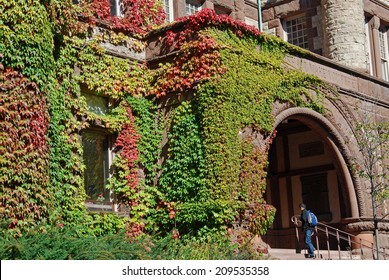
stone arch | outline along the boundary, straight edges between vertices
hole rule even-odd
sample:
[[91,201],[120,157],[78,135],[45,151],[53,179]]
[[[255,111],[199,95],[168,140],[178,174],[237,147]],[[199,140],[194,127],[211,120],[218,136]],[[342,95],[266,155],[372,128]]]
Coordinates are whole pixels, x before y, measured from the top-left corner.
[[359,179],[351,174],[348,168],[351,162],[351,156],[348,147],[347,147],[343,138],[336,127],[330,121],[320,114],[307,108],[294,107],[286,109],[279,113],[275,118],[273,129],[274,130],[284,121],[288,119],[294,119],[298,120],[316,132],[326,143],[331,149],[337,164],[337,169],[342,171],[340,178],[343,182],[347,196],[347,200],[348,216],[354,218],[365,215],[365,209],[362,198],[363,194],[360,186]]

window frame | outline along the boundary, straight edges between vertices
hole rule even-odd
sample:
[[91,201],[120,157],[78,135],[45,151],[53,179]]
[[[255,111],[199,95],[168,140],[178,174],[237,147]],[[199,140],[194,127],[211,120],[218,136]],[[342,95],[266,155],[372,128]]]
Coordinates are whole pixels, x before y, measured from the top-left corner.
[[[105,126],[99,121],[95,120],[96,121],[89,121],[89,126],[81,131],[79,135],[80,139],[81,146],[83,150],[83,154],[85,152],[84,148],[83,135],[85,133],[94,133],[106,136],[107,144],[107,162],[106,166],[108,171],[102,176],[106,176],[103,188],[105,190],[107,190],[106,186],[109,178],[111,178],[112,174],[110,171],[115,155],[114,151],[115,135],[111,134]],[[87,107],[88,112],[97,116],[104,116],[106,112],[116,106],[115,102],[110,98],[108,96],[96,94],[90,91],[86,88],[82,87],[81,94],[85,100]],[[111,190],[109,190],[109,201],[99,202],[97,200],[89,199],[85,200],[85,205],[88,210],[93,211],[110,211],[117,212],[118,208],[117,201],[115,193]],[[100,97],[106,99],[106,105],[99,111],[103,112],[102,114],[96,113],[90,106],[88,101],[88,97]],[[84,184],[85,193],[88,194],[86,184]],[[85,160],[83,155],[83,162],[86,166]],[[84,183],[86,178],[84,173]],[[86,167],[84,172],[87,171]]]
[[[166,18],[166,22],[173,22],[175,18],[174,17],[174,9],[173,0],[164,0],[163,5],[165,12],[167,16]],[[168,11],[166,11],[166,6],[168,9]]]
[[[379,63],[381,66],[382,79],[386,80],[384,81],[389,81],[389,58],[388,37],[388,27],[384,26],[381,25],[378,29],[379,39],[378,37],[379,51]],[[384,54],[384,58],[382,54]]]
[[365,31],[367,43],[367,50],[368,58],[369,66],[368,64],[369,70],[368,68],[370,75],[374,75],[374,57],[372,45],[373,44],[372,39],[372,34],[369,24],[370,19],[366,18],[365,21]]
[[[86,199],[85,204],[88,210],[109,211],[116,211],[117,206],[116,203],[116,197],[114,193],[106,188],[107,183],[112,174],[111,175],[110,169],[115,155],[113,151],[113,147],[114,139],[113,135],[108,133],[107,129],[100,127],[96,126],[92,126],[83,130],[80,135],[84,155],[85,157],[85,153],[83,135],[87,133],[103,136],[107,142],[107,146],[105,151],[107,159],[107,163],[103,163],[104,172],[103,177],[104,177],[103,188],[104,191],[108,191],[108,199],[103,201],[99,201],[96,199]],[[86,183],[84,187],[87,195],[88,195]],[[85,159],[83,157],[83,161],[86,167]],[[86,178],[84,173],[84,183]],[[87,166],[84,171],[87,172]],[[107,170],[104,169],[107,168]]]
[[[367,32],[366,35],[367,38],[366,43],[368,45],[367,50],[367,54],[369,58],[369,66],[370,74],[382,80],[389,81],[389,23],[383,20],[375,15],[367,15],[365,20]],[[382,45],[384,48],[384,53],[386,54],[386,58],[383,59],[382,54]]]
[[[309,50],[309,40],[308,35],[307,18],[305,14],[300,14],[293,16],[284,18],[282,21],[283,36],[283,40],[293,45]],[[302,35],[303,41],[304,39],[303,44],[305,46],[298,45],[293,43],[293,39],[294,40],[301,38],[301,37],[292,38],[292,42],[289,41],[289,34],[293,34],[297,32],[289,33],[288,31],[287,22],[295,21],[303,18],[305,27],[301,31],[303,32],[303,37]],[[301,30],[296,30],[298,32]]]

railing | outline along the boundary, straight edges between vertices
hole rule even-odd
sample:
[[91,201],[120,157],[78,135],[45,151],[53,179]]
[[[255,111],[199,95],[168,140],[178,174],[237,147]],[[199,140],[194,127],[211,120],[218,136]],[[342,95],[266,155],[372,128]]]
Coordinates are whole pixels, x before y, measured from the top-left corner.
[[[321,258],[320,249],[319,236],[319,232],[324,233],[326,238],[325,242],[327,249],[328,259],[332,259],[331,256],[331,250],[333,254],[333,252],[330,248],[330,236],[335,237],[336,241],[337,251],[339,260],[343,258],[341,253],[345,251],[341,249],[341,241],[345,242],[348,246],[346,251],[349,251],[349,258],[353,260],[353,252],[356,253],[360,250],[360,255],[362,259],[366,257],[364,256],[367,252],[371,252],[371,258],[376,259],[377,253],[375,247],[373,242],[365,240],[349,233],[330,226],[322,223],[319,223],[315,228],[315,234],[317,255]],[[293,216],[291,219],[295,226],[296,230],[296,239],[297,243],[296,252],[297,253],[301,252],[299,245],[300,241],[298,228],[300,223],[299,216]],[[385,260],[389,257],[389,253],[386,253],[385,249],[381,249],[379,253]],[[359,250],[351,250],[354,246]]]

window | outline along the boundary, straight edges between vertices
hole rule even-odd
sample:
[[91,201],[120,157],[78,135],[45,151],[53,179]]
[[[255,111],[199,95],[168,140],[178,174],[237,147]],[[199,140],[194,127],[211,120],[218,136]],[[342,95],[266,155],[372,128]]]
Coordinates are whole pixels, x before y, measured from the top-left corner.
[[186,0],[186,15],[191,15],[201,10],[202,4],[200,1],[196,0]]
[[[112,16],[119,16],[123,15],[123,9],[122,5],[121,0],[109,0],[110,4],[111,17]],[[82,0],[72,0],[72,3],[75,4],[81,4],[82,2]]]
[[109,103],[108,98],[104,97],[105,96],[100,96],[88,93],[82,92],[82,94],[86,99],[87,107],[88,111],[92,112],[98,115],[105,115],[107,112],[109,108]]
[[174,21],[174,17],[173,4],[173,0],[164,0],[164,9],[166,13],[166,20],[167,22],[171,22]]
[[[96,121],[97,122],[91,122],[90,128],[84,130],[81,134],[81,139],[83,151],[83,161],[85,166],[84,175],[84,181],[85,191],[87,196],[86,205],[89,209],[112,210],[111,202],[113,201],[110,191],[106,187],[107,181],[110,175],[109,169],[112,161],[113,155],[111,147],[111,140],[112,136],[108,133],[107,129],[102,126],[100,122]],[[99,116],[105,115],[109,109],[111,105],[107,97],[93,94],[82,91],[82,95],[86,98],[86,103],[88,111]]]
[[389,52],[388,47],[388,43],[387,28],[381,27],[379,29],[379,44],[380,58],[380,62],[382,70],[382,78],[387,81],[389,81],[389,75],[388,56]]
[[368,64],[368,70],[371,75],[374,75],[373,64],[373,60],[372,41],[372,33],[369,26],[369,20],[371,19],[366,18],[365,21],[365,32],[367,35],[367,46]]
[[122,14],[122,10],[121,1],[119,0],[110,0],[111,16],[121,16]]
[[307,27],[306,20],[305,16],[300,16],[295,18],[287,20],[284,21],[284,26],[285,36],[287,41],[292,44],[303,48],[308,49]]
[[368,46],[369,66],[370,74],[387,81],[389,81],[389,48],[388,46],[389,26],[385,25],[386,23],[376,16],[374,16],[365,19],[366,26],[366,30]]
[[111,209],[110,203],[111,199],[109,190],[105,188],[109,176],[110,154],[110,148],[109,150],[110,143],[108,135],[106,134],[104,130],[94,129],[88,129],[81,134],[82,140],[84,163],[86,167],[85,169],[84,176],[85,189],[87,196],[87,206],[91,208],[104,208]]

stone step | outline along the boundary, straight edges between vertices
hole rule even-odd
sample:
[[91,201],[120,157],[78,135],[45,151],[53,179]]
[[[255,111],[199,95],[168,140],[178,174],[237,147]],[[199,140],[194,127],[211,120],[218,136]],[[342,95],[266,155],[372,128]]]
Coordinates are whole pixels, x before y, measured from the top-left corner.
[[[305,260],[307,254],[306,250],[302,250],[301,253],[296,253],[296,249],[286,249],[272,248],[268,249],[268,253],[266,257],[271,260]],[[326,249],[326,251],[320,251],[320,257],[317,252],[315,251],[316,256],[315,260],[339,260],[339,255],[338,251],[333,251],[332,249],[329,253]],[[352,254],[350,258],[350,251],[340,251],[340,259],[345,260],[359,260],[363,258],[358,254]]]

